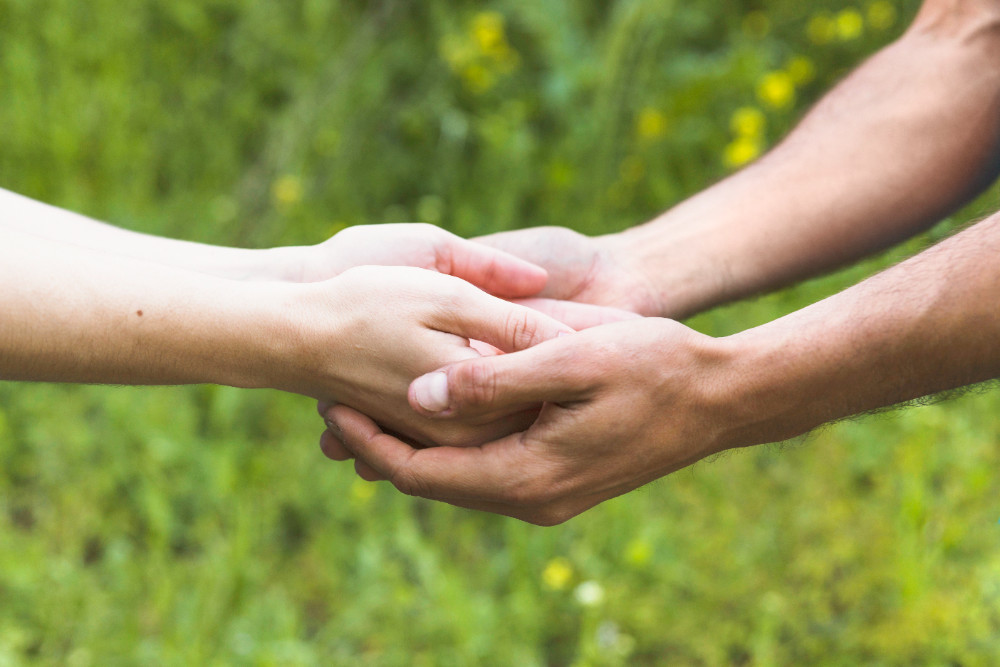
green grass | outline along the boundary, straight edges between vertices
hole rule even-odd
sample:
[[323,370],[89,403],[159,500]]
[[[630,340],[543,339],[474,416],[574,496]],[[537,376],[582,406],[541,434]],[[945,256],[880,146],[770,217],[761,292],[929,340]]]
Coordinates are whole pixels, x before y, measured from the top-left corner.
[[[350,467],[324,461],[316,446],[321,427],[311,402],[300,397],[216,387],[134,388],[0,384],[0,665],[616,665],[899,665],[990,664],[1000,652],[999,395],[990,387],[949,402],[835,424],[798,443],[737,452],[697,465],[550,530],[403,497],[388,487],[357,482]],[[774,142],[818,95],[859,59],[897,34],[917,3],[900,1],[892,26],[872,28],[868,4],[856,5],[867,22],[862,36],[816,45],[807,37],[815,16],[843,9],[838,2],[699,2],[569,0],[541,3],[171,0],[0,0],[0,186],[134,228],[199,240],[254,246],[320,241],[346,224],[422,219],[467,235],[539,224],[564,224],[592,234],[635,225],[724,175],[732,112],[749,105],[766,113],[765,141]],[[690,324],[717,336],[761,323],[850,284],[995,206],[995,191],[952,220],[894,253],[794,289],[699,316]],[[761,78],[808,53],[816,70],[787,109],[764,107],[755,93]],[[503,16],[502,42],[476,42],[476,32],[497,25],[485,9]],[[604,596],[590,606],[574,594],[582,582],[598,583]]]

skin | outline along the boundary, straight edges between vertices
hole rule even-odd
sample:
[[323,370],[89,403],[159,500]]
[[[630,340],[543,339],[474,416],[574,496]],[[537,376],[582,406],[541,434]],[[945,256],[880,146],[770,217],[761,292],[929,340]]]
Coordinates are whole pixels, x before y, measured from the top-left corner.
[[[485,442],[530,424],[531,415],[511,413],[496,419],[454,423],[435,422],[408,410],[406,392],[412,379],[443,364],[528,346],[573,329],[537,311],[490,295],[478,287],[512,298],[536,294],[546,282],[546,272],[528,262],[426,225],[394,225],[346,230],[318,247],[287,249],[290,254],[315,261],[297,276],[312,282],[266,280],[280,271],[275,266],[254,274],[258,281],[227,278],[235,262],[220,271],[219,257],[245,257],[245,269],[263,255],[205,245],[191,254],[173,253],[183,242],[132,234],[6,193],[1,198],[0,227],[0,380],[129,384],[215,383],[250,388],[275,388],[361,408],[413,442],[438,443]],[[351,262],[412,263],[455,275],[410,266],[347,266]],[[162,248],[157,263],[144,259]],[[59,240],[65,229],[71,242]],[[331,276],[321,281],[320,268]],[[36,214],[39,225],[28,224]]]
[[[994,313],[1000,278],[995,258],[1000,245],[1000,217],[995,216],[893,268],[832,297],[769,324],[721,340],[703,336],[674,321],[658,318],[597,327],[506,356],[455,363],[412,383],[409,396],[413,409],[441,420],[485,418],[506,409],[545,404],[529,429],[479,447],[417,450],[381,431],[374,420],[341,405],[326,410],[326,419],[365,479],[388,479],[403,492],[550,525],[719,451],[790,438],[831,420],[994,377],[1000,372],[1000,327]],[[903,38],[877,54],[826,96],[783,143],[754,165],[672,209],[655,221],[619,235],[589,239],[541,228],[482,239],[546,266],[552,277],[542,295],[636,309],[644,314],[680,317],[723,302],[764,291],[834,268],[919,232],[975,194],[997,176],[1000,163],[1000,5],[986,0],[929,0]],[[554,241],[556,233],[573,240],[561,247]]]
[[350,227],[318,245],[254,249],[223,247],[138,233],[101,222],[0,189],[0,227],[61,244],[230,279],[264,281],[316,282],[329,279],[352,267],[364,265],[413,266],[460,277],[496,295],[513,298],[535,296],[547,282],[546,272],[528,262],[469,242],[432,225],[416,223]]
[[986,187],[1000,172],[1000,22],[1000,5],[990,0],[931,0],[925,3],[910,29],[899,40],[877,53],[824,97],[785,140],[757,162],[678,205],[652,221],[622,233],[589,238],[565,229],[545,227],[501,233],[478,240],[546,267],[551,277],[541,296],[626,308],[648,316],[682,318],[714,306],[778,288],[850,263],[927,229]]

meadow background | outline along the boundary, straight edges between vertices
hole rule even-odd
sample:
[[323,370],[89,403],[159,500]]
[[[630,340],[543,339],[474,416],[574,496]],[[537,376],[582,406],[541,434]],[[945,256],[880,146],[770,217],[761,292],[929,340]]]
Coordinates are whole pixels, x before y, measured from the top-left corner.
[[[801,442],[735,453],[700,464],[549,530],[400,496],[390,487],[356,481],[350,465],[327,462],[317,448],[321,425],[311,401],[300,397],[219,387],[125,388],[0,383],[0,666],[24,665],[986,665],[1000,655],[1000,399],[995,390],[828,427]],[[130,228],[196,240],[255,247],[318,242],[350,224],[421,220],[467,235],[552,223],[596,234],[638,224],[751,160],[779,138],[822,92],[871,51],[897,37],[916,9],[916,1],[754,0],[561,0],[549,2],[412,0],[0,0],[0,186]],[[714,310],[689,321],[697,329],[721,336],[779,316],[852,283],[998,205],[995,188],[964,212],[904,247],[851,269],[765,298]]]

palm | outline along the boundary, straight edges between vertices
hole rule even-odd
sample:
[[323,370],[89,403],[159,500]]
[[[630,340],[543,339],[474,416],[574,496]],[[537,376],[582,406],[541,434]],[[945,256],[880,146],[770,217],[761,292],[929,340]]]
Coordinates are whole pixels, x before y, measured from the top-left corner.
[[658,315],[660,310],[655,294],[646,277],[636,268],[630,266],[608,237],[591,238],[563,227],[537,227],[480,237],[475,240],[514,255],[545,268],[549,274],[549,281],[540,296],[549,298],[618,308],[646,315]]

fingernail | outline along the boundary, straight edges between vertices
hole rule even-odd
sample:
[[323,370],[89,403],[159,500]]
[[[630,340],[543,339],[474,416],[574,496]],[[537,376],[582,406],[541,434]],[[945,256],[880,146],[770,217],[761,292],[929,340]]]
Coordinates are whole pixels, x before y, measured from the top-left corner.
[[339,440],[343,441],[343,435],[341,430],[337,423],[331,418],[327,418],[324,420],[327,427],[334,436]]
[[439,371],[425,375],[415,380],[413,388],[414,399],[421,407],[430,412],[441,412],[449,406],[448,376],[444,373]]

